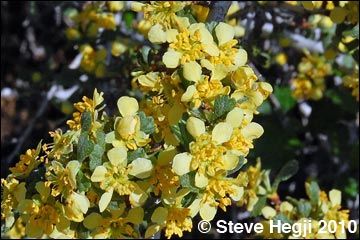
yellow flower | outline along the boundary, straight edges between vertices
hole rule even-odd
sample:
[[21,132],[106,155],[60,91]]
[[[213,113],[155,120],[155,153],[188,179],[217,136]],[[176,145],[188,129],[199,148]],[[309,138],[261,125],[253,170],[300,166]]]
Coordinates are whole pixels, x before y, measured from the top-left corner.
[[25,227],[23,221],[21,217],[19,217],[16,221],[14,225],[6,234],[6,236],[12,239],[20,239],[24,237],[26,233],[25,232]]
[[79,40],[81,37],[81,33],[77,30],[79,29],[73,28],[67,28],[65,31],[65,33],[66,37],[70,40]]
[[20,182],[16,179],[12,177],[8,177],[7,179],[1,179],[2,194],[1,211],[1,220],[5,219],[5,225],[8,229],[9,228],[14,224],[15,220],[13,209],[17,208],[18,205],[20,201],[24,200],[25,198],[26,191],[25,182],[19,183]]
[[244,196],[237,204],[241,206],[246,206],[248,211],[251,211],[258,200],[258,194],[265,194],[265,189],[260,185],[264,174],[265,174],[264,169],[262,172],[261,168],[261,164],[260,159],[257,159],[256,165],[255,166],[251,166],[247,169],[245,173],[240,172],[237,177],[236,180],[239,182],[243,182],[246,187],[245,188],[244,192]]
[[180,29],[189,25],[189,19],[186,17],[180,17],[175,14],[183,9],[189,2],[165,1],[152,1],[149,3],[145,4],[138,2],[133,2],[131,6],[131,10],[138,12],[144,12],[144,19],[149,21],[153,26],[157,23],[161,24],[164,29],[167,30],[172,28],[176,28]]
[[144,216],[144,212],[143,208],[139,207],[133,208],[126,212],[125,211],[125,204],[119,204],[119,208],[109,208],[110,216],[108,214],[103,216],[98,213],[94,212],[90,214],[84,219],[83,223],[85,227],[91,231],[90,235],[94,238],[111,238],[115,239],[134,238],[138,238],[140,237],[138,233],[134,228],[134,225],[139,225],[142,221]]
[[63,212],[66,218],[72,221],[77,222],[82,222],[84,219],[84,215],[82,214],[86,214],[90,205],[90,203],[87,197],[83,194],[78,193],[76,192],[72,192],[65,200],[65,206],[63,206]]
[[114,125],[115,131],[110,132],[106,136],[106,142],[111,143],[115,147],[121,147],[125,146],[126,148],[131,150],[135,150],[139,147],[145,146],[147,144],[151,141],[149,135],[140,130],[140,117],[136,114],[138,114],[139,107],[138,103],[136,99],[131,97],[124,96],[119,98],[117,104],[121,117],[116,118]]
[[107,50],[104,48],[95,51],[90,45],[86,44],[80,47],[80,52],[81,50],[82,57],[80,65],[81,69],[88,73],[94,73],[96,76],[100,78],[104,76],[104,72],[101,70],[104,69],[105,60],[107,55]]
[[211,52],[212,49],[216,47],[212,37],[210,33],[206,28],[204,24],[192,24],[189,28],[185,28],[175,36],[177,37],[171,41],[167,52],[163,56],[163,61],[167,68],[175,68],[181,64],[194,61],[203,58],[206,51]]
[[159,196],[160,193],[167,195],[171,194],[171,189],[175,187],[179,186],[179,177],[175,173],[171,167],[171,162],[176,154],[176,150],[174,146],[169,146],[164,150],[160,152],[158,156],[157,161],[154,167],[154,171],[151,177],[150,182],[154,187],[153,191],[156,196]]
[[151,221],[155,223],[155,224],[149,226],[145,234],[145,238],[149,238],[157,232],[164,228],[165,228],[165,235],[169,240],[174,233],[180,237],[184,236],[183,235],[183,231],[187,231],[191,232],[192,227],[191,212],[189,208],[185,208],[174,206],[164,208],[166,207],[160,207],[156,208],[151,217]]
[[293,78],[292,84],[293,94],[295,98],[300,99],[310,99],[317,100],[322,98],[325,87],[326,89],[325,78],[326,76],[332,74],[332,71],[330,63],[328,63],[324,56],[312,55],[306,51],[304,56],[298,66],[298,74],[294,80]]
[[349,88],[352,88],[352,95],[357,99],[355,100],[359,101],[359,82],[358,67],[356,66],[355,65],[353,74],[344,76],[343,79],[344,83],[344,87],[345,86]]
[[82,113],[86,111],[86,110],[91,112],[92,116],[92,122],[91,131],[93,134],[101,127],[100,123],[96,121],[98,117],[98,113],[103,107],[98,108],[98,107],[104,100],[102,91],[99,95],[97,89],[94,90],[93,98],[91,99],[85,96],[82,97],[83,102],[79,102],[74,104],[75,108],[79,111],[74,113],[73,114],[73,120],[69,120],[66,122],[69,126],[71,130],[79,130],[81,127],[81,119]]
[[15,167],[13,167],[9,168],[9,169],[15,177],[19,178],[20,179],[25,178],[30,174],[32,170],[38,166],[43,160],[42,156],[40,159],[38,158],[39,150],[32,149],[28,149],[25,154],[20,155],[20,161],[16,163]]
[[215,177],[210,179],[206,187],[200,202],[200,207],[199,212],[202,219],[209,221],[213,219],[216,214],[218,206],[219,207],[226,212],[226,207],[231,205],[231,200],[229,196],[235,201],[239,201],[243,196],[244,188],[234,183],[233,179],[222,178],[220,179]]
[[26,227],[25,232],[28,237],[39,238],[51,234],[54,230],[56,225],[59,229],[63,229],[69,226],[70,222],[59,214],[59,210],[54,204],[53,199],[50,199],[50,189],[48,185],[41,181],[36,183],[35,188],[39,194],[32,195],[32,200],[26,199],[22,200],[19,204],[18,208],[24,219],[26,219]]
[[[210,102],[214,100],[217,96],[223,95],[227,95],[231,92],[231,87],[229,86],[223,86],[222,82],[219,80],[210,80],[208,76],[199,76],[198,80],[197,80],[195,85],[191,85],[187,87],[186,92],[182,95],[181,100],[183,102],[192,102],[194,107],[198,107],[200,106],[202,102]],[[192,77],[196,76],[194,71]],[[184,66],[187,64],[185,62]]]
[[58,196],[60,193],[64,196],[68,196],[71,192],[77,188],[76,176],[78,172],[80,169],[80,162],[76,160],[71,160],[73,161],[68,162],[65,168],[63,166],[60,162],[56,161],[52,161],[50,166],[48,167],[46,175],[49,184],[52,184],[52,188],[51,193],[52,196]]
[[125,2],[123,1],[107,1],[108,6],[110,11],[115,12],[122,10],[124,8]]
[[109,150],[107,154],[110,162],[106,162],[102,165],[96,167],[91,177],[91,182],[100,182],[100,188],[105,190],[99,201],[100,212],[102,212],[106,209],[112,198],[114,189],[119,195],[129,195],[134,204],[142,204],[146,200],[147,196],[145,192],[141,190],[137,184],[129,179],[129,175],[142,179],[149,177],[153,168],[151,161],[144,158],[137,158],[129,164],[127,164],[127,151],[125,147],[116,147]]

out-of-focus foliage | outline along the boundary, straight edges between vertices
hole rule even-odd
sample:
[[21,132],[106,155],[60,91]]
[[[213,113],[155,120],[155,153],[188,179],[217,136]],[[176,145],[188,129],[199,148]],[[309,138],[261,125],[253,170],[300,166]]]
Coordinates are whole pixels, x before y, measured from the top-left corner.
[[[2,32],[1,48],[2,164],[2,237],[70,237],[83,238],[91,237],[114,238],[151,236],[162,230],[167,238],[172,236],[224,238],[214,231],[206,235],[197,233],[194,227],[198,220],[227,219],[238,221],[262,222],[265,227],[271,218],[291,223],[313,220],[313,235],[306,237],[344,237],[344,231],[325,236],[317,232],[319,220],[358,220],[359,142],[358,138],[359,116],[359,80],[358,73],[359,51],[359,3],[347,1],[299,1],[215,2],[205,1],[140,3],[116,1],[88,2],[1,2]],[[289,238],[286,234],[272,235],[265,231],[258,237]],[[254,237],[249,235],[234,234],[228,237]],[[252,214],[248,218],[238,212]],[[356,233],[347,237],[359,237]]]

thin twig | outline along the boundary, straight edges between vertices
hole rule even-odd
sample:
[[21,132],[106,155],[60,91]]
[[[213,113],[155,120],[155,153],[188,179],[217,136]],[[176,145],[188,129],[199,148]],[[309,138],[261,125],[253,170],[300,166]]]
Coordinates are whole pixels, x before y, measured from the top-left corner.
[[210,6],[210,11],[208,15],[207,22],[215,21],[218,22],[223,22],[230,6],[231,5],[231,1],[214,1]]
[[19,139],[19,140],[15,148],[11,153],[6,160],[7,165],[12,167],[12,163],[15,157],[18,156],[22,148],[24,143],[29,137],[37,121],[44,113],[48,105],[50,99],[52,99],[56,91],[54,91],[50,90],[46,95],[43,100],[40,107],[35,115],[30,121],[27,127]]

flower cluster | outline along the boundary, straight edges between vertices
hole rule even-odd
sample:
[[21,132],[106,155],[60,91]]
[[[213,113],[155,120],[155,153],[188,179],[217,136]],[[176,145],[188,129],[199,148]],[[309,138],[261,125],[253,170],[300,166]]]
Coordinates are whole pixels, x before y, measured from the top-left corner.
[[306,56],[302,58],[301,62],[298,65],[298,74],[292,81],[293,94],[295,98],[300,99],[307,99],[318,100],[322,98],[326,87],[326,76],[332,74],[332,69],[331,64],[327,62],[326,58],[324,56],[316,55],[310,55],[310,53],[306,53]]
[[[68,10],[68,22],[69,27],[65,30],[65,34],[68,39],[75,42],[81,43],[79,46],[79,56],[81,57],[80,68],[87,73],[93,74],[98,78],[103,78],[106,74],[106,65],[105,60],[109,57],[107,51],[107,46],[101,45],[96,47],[91,44],[105,31],[115,31],[119,25],[116,19],[116,15],[125,8],[125,2],[119,1],[108,1],[100,3],[100,2],[87,3],[80,13],[75,9]],[[124,43],[123,43],[117,38],[110,42],[111,50],[111,56],[118,57],[124,53],[127,49]]]
[[[264,229],[263,236],[267,238],[314,239],[346,239],[346,229],[348,228],[349,216],[349,210],[341,208],[341,191],[335,189],[331,190],[327,195],[325,191],[320,190],[316,182],[306,182],[305,187],[309,199],[303,199],[297,200],[289,197],[287,201],[278,202],[274,207],[267,206],[262,209],[262,214],[267,220],[263,222]],[[273,220],[275,219],[281,219],[282,222],[293,224],[298,223],[300,227],[301,234],[290,232],[285,234],[277,232],[270,233],[269,228],[269,220]],[[322,219],[327,225],[330,221],[334,221],[337,223],[343,222],[344,228],[339,227],[335,229],[323,228],[320,232],[319,228],[325,224],[319,224]],[[305,224],[310,225],[308,229],[304,228]]]

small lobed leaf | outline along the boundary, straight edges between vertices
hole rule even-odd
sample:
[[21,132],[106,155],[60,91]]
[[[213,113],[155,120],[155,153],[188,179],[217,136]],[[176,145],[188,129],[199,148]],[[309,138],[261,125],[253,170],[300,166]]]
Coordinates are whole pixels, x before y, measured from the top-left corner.
[[266,196],[261,196],[263,197],[260,197],[254,206],[252,211],[251,213],[251,217],[255,217],[260,215],[262,211],[262,210],[265,206],[266,202]]
[[191,171],[193,172],[190,172],[181,176],[180,179],[180,183],[182,187],[187,188],[192,192],[197,193],[199,192],[199,189],[195,187],[195,183],[194,178],[195,180],[195,171]]
[[81,122],[82,132],[88,132],[90,130],[92,123],[92,116],[91,112],[86,110],[86,111],[83,112],[81,118]]
[[296,103],[296,99],[292,96],[292,92],[290,88],[288,87],[277,87],[276,85],[274,92],[275,97],[279,100],[281,108],[286,112],[287,111],[294,107]]
[[80,192],[86,192],[90,189],[91,185],[91,183],[90,179],[89,179],[85,176],[81,170],[80,170],[77,175],[76,177],[77,181],[77,186]]
[[311,211],[311,204],[309,202],[302,200],[303,201],[299,201],[297,206],[298,210],[301,215],[301,216],[306,218],[310,215]]
[[94,148],[89,157],[90,157],[90,161],[89,164],[90,170],[93,170],[98,166],[102,164],[102,157],[104,153],[104,148],[97,144],[95,144]]
[[236,100],[226,95],[221,95],[223,96],[217,96],[215,100],[214,107],[214,114],[215,120],[223,117],[235,107]]
[[319,201],[320,195],[320,190],[319,185],[314,181],[309,182],[311,183],[306,183],[306,192],[310,199],[311,203],[313,206],[317,206]]
[[83,160],[91,154],[94,148],[94,144],[89,138],[89,136],[87,132],[82,132],[79,138],[77,149],[77,155],[78,161],[82,162]]
[[276,192],[279,184],[280,182],[285,181],[292,177],[298,171],[299,165],[298,167],[298,163],[296,160],[292,160],[288,162],[281,168],[273,183],[272,189]]
[[147,134],[150,134],[154,132],[156,128],[155,123],[154,125],[154,120],[151,116],[147,117],[146,117],[145,113],[141,111],[141,112],[138,113],[138,115],[140,119],[140,130]]

